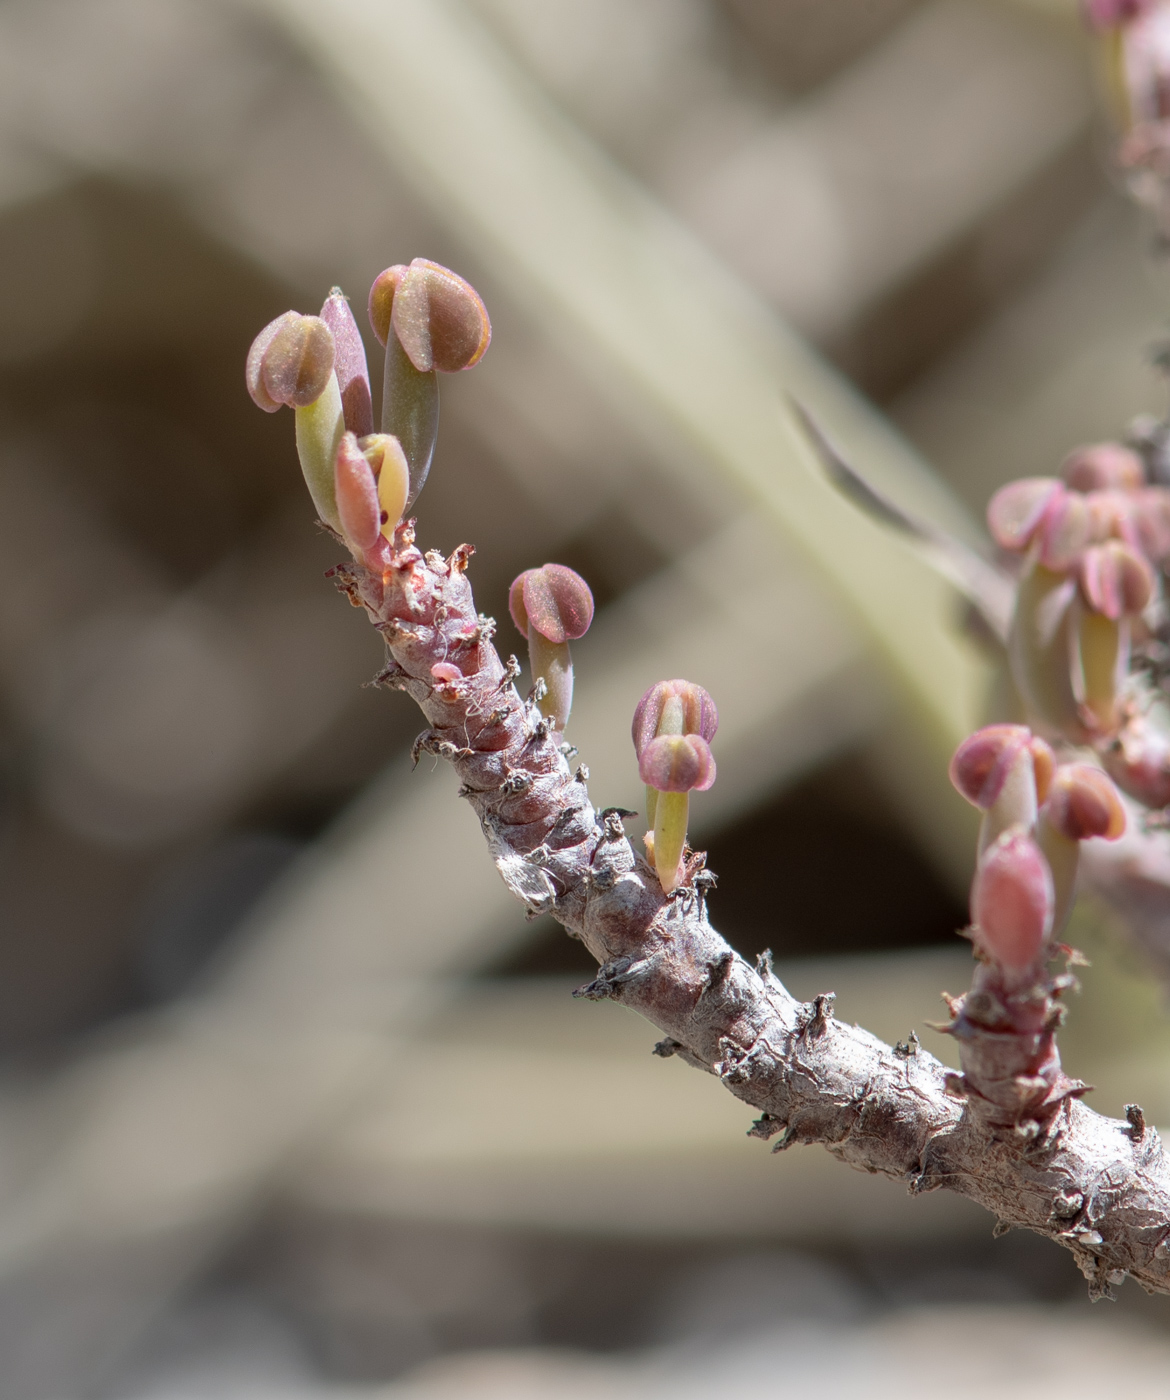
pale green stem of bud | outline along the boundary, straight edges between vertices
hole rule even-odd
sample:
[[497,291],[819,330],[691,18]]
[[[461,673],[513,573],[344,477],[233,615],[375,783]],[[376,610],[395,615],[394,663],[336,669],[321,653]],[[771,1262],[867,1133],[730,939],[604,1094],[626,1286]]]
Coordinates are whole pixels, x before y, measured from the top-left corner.
[[[677,696],[670,696],[666,701],[658,724],[655,731],[656,736],[675,734],[683,734],[685,730],[685,714],[682,699]],[[657,803],[659,795],[656,789],[646,786],[646,818],[648,826],[653,829],[655,821]]]
[[994,801],[984,812],[980,830],[978,847],[980,855],[1008,828],[1018,825],[1029,831],[1037,819],[1037,800],[1035,771],[1032,753],[1028,747],[1022,745],[1008,771],[1001,789]]
[[1041,811],[1034,830],[1034,837],[1052,872],[1054,895],[1054,909],[1051,938],[1058,939],[1068,920],[1075,897],[1076,878],[1079,859],[1080,843],[1057,830],[1049,821],[1045,812]]
[[1105,731],[1113,730],[1116,720],[1118,686],[1127,660],[1128,623],[1127,619],[1113,620],[1089,608],[1081,607],[1078,623],[1078,640],[1080,664],[1080,677],[1083,702]]
[[1072,604],[1076,589],[1074,580],[1034,562],[1020,581],[1008,645],[1012,674],[1031,719],[1074,739],[1085,737],[1072,678],[1073,639]]
[[548,640],[533,626],[529,627],[529,658],[534,681],[540,678],[545,683],[546,691],[539,704],[542,714],[552,719],[558,732],[564,729],[570,714],[573,690],[573,670],[569,642],[554,643]]
[[382,431],[398,438],[409,467],[410,485],[407,507],[417,498],[429,472],[438,430],[439,402],[438,378],[435,369],[421,373],[412,363],[396,334],[392,332],[387,336],[382,409]]
[[296,445],[304,477],[320,519],[340,533],[341,523],[336,504],[334,474],[336,457],[345,428],[341,396],[336,373],[331,373],[324,391],[319,398],[307,406],[295,408]]
[[653,834],[653,849],[654,865],[664,892],[668,893],[680,884],[682,877],[682,858],[686,841],[689,812],[689,792],[658,792],[655,807]]

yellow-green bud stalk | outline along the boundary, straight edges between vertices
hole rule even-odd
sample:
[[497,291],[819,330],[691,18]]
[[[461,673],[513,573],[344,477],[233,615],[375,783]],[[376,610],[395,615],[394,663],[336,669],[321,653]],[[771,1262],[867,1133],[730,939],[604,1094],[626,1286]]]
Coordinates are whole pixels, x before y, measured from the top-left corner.
[[[648,834],[647,849],[663,890],[668,894],[682,883],[690,791],[708,789],[716,777],[716,766],[707,741],[699,733],[657,735],[642,748],[639,757],[639,769],[643,782],[655,791],[653,830]],[[638,718],[644,721],[649,717],[646,709],[640,705]]]
[[668,893],[680,884],[682,877],[682,866],[689,816],[689,792],[667,792],[657,792],[653,829],[653,857],[655,869],[664,892]]
[[545,691],[538,703],[542,714],[553,720],[557,732],[564,730],[571,708],[573,689],[573,666],[568,642],[550,642],[536,626],[530,623],[528,634],[530,664],[533,676],[544,681]]
[[1073,655],[1072,606],[1076,592],[1076,580],[1033,561],[1020,581],[1008,645],[1012,673],[1031,719],[1076,741],[1085,738],[1072,678],[1071,660]]
[[[685,713],[681,697],[676,694],[670,694],[665,698],[655,732],[656,736],[671,734],[678,735],[685,733]],[[652,832],[655,828],[658,793],[654,787],[646,786],[646,821]]]
[[1111,731],[1115,724],[1121,664],[1128,651],[1122,630],[1128,631],[1128,620],[1116,620],[1082,607],[1078,621],[1077,635],[1080,663],[1080,676],[1083,704],[1090,712],[1103,732]]
[[294,407],[297,451],[303,473],[319,517],[334,529],[341,532],[341,524],[335,497],[334,468],[338,450],[345,428],[341,396],[336,374],[331,372],[322,395],[307,406]]

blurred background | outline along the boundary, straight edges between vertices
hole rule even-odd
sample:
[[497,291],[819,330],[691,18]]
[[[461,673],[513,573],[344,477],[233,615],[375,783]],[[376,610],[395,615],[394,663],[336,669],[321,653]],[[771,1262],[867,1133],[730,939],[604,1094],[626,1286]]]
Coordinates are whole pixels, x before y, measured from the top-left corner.
[[[243,357],[256,330],[289,306],[312,312],[338,282],[358,310],[382,267],[424,255],[464,272],[486,297],[496,335],[482,367],[445,381],[439,453],[418,512],[424,546],[476,545],[472,582],[506,652],[522,648],[506,617],[506,587],[517,571],[555,558],[587,575],[600,610],[580,646],[574,730],[597,805],[640,806],[627,725],[638,697],[657,678],[688,675],[720,703],[719,784],[694,804],[694,831],[720,878],[711,917],[745,955],[770,947],[794,993],[836,990],[838,1015],[950,1056],[927,1024],[970,975],[962,927],[973,829],[944,778],[948,750],[983,714],[994,667],[946,586],[822,485],[783,398],[806,402],[851,458],[903,504],[976,541],[988,494],[1011,476],[1052,473],[1066,450],[1165,408],[1166,386],[1149,361],[1170,303],[1148,231],[1110,179],[1093,50],[1060,0],[0,0],[0,1394],[12,1400],[238,1396],[775,1394],[778,1376],[834,1394],[913,1394],[980,1330],[985,1342],[954,1393],[1088,1394],[1124,1364],[1134,1394],[1166,1394],[1170,1312],[1127,1284],[1113,1313],[1090,1312],[1071,1258],[1037,1240],[1000,1239],[975,1207],[852,1174],[814,1147],[777,1157],[744,1136],[753,1114],[699,1074],[649,1055],[656,1033],[618,1008],[572,1001],[589,959],[550,922],[525,923],[495,875],[449,773],[407,760],[420,719],[404,697],[370,688],[382,643],[323,577],[338,552],[314,527],[286,414],[260,415],[243,391]],[[1145,966],[1099,911],[1083,909],[1075,935],[1094,957],[1065,1039],[1066,1062],[1114,1115],[1131,1099],[1170,1124],[1170,1022]],[[1076,1373],[1059,1371],[1071,1328],[1078,1338]]]

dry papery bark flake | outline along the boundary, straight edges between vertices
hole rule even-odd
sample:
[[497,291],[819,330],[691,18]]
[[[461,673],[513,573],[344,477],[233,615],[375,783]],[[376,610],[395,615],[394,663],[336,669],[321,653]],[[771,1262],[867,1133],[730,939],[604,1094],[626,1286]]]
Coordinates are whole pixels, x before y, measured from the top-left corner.
[[[1134,1105],[1126,1122],[1104,1118],[1079,1101],[1080,1086],[1058,1076],[1043,1122],[1012,1126],[913,1038],[892,1048],[865,1030],[834,1019],[829,993],[805,1004],[790,996],[765,959],[753,968],[708,923],[705,896],[710,882],[697,858],[684,885],[667,898],[651,868],[625,837],[619,810],[593,810],[584,768],[574,769],[532,697],[521,699],[513,683],[520,670],[513,657],[505,665],[492,643],[495,622],[477,613],[465,570],[473,549],[463,545],[448,558],[415,548],[413,520],[395,532],[390,562],[381,577],[352,562],[333,569],[333,579],[384,635],[390,656],[378,682],[409,694],[429,722],[414,748],[452,761],[504,881],[532,917],[549,912],[598,959],[599,972],[578,995],[614,1000],[640,1013],[665,1035],[654,1048],[715,1075],[732,1094],[761,1112],[750,1135],[776,1139],[775,1149],[818,1142],[850,1166],[903,1181],[912,1194],[943,1188],[968,1196],[995,1215],[997,1233],[1015,1227],[1030,1229],[1071,1249],[1094,1297],[1105,1297],[1128,1273],[1150,1292],[1170,1292],[1170,1177],[1159,1138]],[[956,1022],[966,1022],[963,1068],[982,1067],[992,1084],[1002,1072],[1006,1038],[971,1024],[958,1002]]]

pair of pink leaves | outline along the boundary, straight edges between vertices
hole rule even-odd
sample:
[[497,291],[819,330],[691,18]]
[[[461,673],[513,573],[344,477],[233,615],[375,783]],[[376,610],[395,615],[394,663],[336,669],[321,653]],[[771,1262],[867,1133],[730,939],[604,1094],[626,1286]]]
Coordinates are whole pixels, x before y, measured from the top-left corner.
[[[636,708],[632,729],[632,737],[639,764],[640,777],[646,785],[660,792],[704,791],[710,788],[716,777],[716,765],[709,746],[718,727],[718,715],[714,702],[702,686],[680,679],[658,682],[646,692]],[[673,732],[658,732],[665,727]]]

